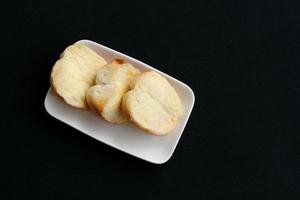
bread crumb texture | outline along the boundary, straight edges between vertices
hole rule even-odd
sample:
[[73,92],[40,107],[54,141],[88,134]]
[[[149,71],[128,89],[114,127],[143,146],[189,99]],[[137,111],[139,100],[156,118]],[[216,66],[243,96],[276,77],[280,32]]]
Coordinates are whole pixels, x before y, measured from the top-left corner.
[[181,103],[179,98],[175,90],[169,83],[165,78],[156,72],[152,71],[148,71],[143,73],[137,77],[132,83],[131,90],[124,95],[123,99],[122,108],[123,112],[128,114],[133,122],[146,131],[155,135],[165,135],[169,133],[176,125],[178,119],[183,111]]
[[74,107],[81,108],[87,108],[86,103],[86,93],[89,88],[95,83],[95,79],[97,71],[103,66],[107,63],[104,59],[91,49],[86,46],[78,44],[73,44],[65,49],[60,58],[54,65],[51,72],[51,84],[52,88],[56,94],[60,96],[66,103]]
[[126,114],[122,113],[121,108],[122,100],[123,96],[130,88],[131,82],[133,81],[134,77],[141,73],[139,70],[135,68],[130,64],[121,59],[116,59],[110,63],[98,70],[96,77],[96,84],[88,90],[87,95],[87,100],[89,107],[97,112],[106,120],[113,123],[123,123],[128,121],[128,118]]

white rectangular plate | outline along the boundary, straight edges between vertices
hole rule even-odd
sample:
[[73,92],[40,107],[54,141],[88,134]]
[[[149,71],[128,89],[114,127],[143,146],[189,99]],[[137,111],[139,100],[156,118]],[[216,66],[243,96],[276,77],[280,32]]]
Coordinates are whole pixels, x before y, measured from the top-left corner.
[[181,100],[184,110],[183,116],[178,121],[176,128],[167,136],[154,136],[149,134],[145,134],[142,130],[129,123],[119,125],[110,123],[105,121],[94,113],[90,111],[74,108],[66,104],[51,93],[51,88],[48,92],[45,99],[45,107],[48,113],[55,118],[96,139],[110,146],[144,160],[157,164],[162,164],[169,160],[172,155],[183,132],[193,107],[195,98],[193,92],[190,87],[178,80],[154,68],[131,57],[89,40],[81,40],[76,43],[85,45],[91,48],[109,62],[113,59],[120,58],[125,60],[142,71],[153,70],[164,76],[176,90]]

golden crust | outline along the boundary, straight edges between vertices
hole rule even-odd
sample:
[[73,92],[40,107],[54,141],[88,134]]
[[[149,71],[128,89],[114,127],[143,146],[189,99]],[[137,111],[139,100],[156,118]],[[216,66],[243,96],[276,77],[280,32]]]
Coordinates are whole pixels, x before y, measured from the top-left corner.
[[108,119],[104,116],[101,115],[101,111],[102,112],[105,105],[105,103],[91,103],[90,101],[86,101],[88,102],[87,104],[89,109],[94,112],[98,114],[101,118],[108,122],[116,124],[122,124],[126,122],[115,121],[115,120]]
[[88,108],[93,111],[100,115],[103,109],[103,104],[99,105],[101,104],[96,104],[91,100],[87,97],[86,96],[86,100]]

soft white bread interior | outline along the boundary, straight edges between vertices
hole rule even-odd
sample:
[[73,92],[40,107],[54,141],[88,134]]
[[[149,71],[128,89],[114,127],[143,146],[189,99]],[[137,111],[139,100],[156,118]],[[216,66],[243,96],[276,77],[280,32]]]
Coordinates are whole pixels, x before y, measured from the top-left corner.
[[130,85],[133,79],[136,75],[141,74],[139,70],[135,68],[130,64],[121,59],[115,59],[110,63],[98,70],[96,78],[96,85],[89,89],[86,96],[89,107],[97,112],[106,120],[113,123],[123,123],[128,121],[128,117],[122,113],[121,108],[122,98],[124,93],[125,93],[130,89]]
[[54,92],[59,96],[68,104],[75,107],[80,108],[86,108],[86,92],[95,82],[96,73],[102,66],[106,64],[106,61],[94,51],[86,46],[78,44],[73,44],[65,49],[60,58],[53,67],[51,74],[51,85]]
[[132,84],[132,89],[123,96],[122,108],[123,112],[128,114],[133,122],[148,132],[157,135],[165,135],[171,131],[175,126],[177,122],[178,118],[182,113],[182,106],[179,97],[174,89],[165,78],[156,72],[152,71],[147,71],[136,77]]

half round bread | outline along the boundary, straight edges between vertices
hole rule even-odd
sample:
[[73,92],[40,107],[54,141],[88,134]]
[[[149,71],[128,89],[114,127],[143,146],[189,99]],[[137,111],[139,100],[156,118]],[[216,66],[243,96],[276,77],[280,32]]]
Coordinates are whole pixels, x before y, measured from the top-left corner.
[[122,98],[124,93],[125,93],[130,89],[130,85],[134,77],[141,73],[136,68],[120,59],[116,59],[111,62],[103,67],[97,72],[96,81],[96,85],[90,88],[87,93],[87,100],[89,107],[97,112],[106,120],[113,123],[123,123],[128,121],[128,117],[122,113],[121,108]]
[[66,103],[72,106],[79,108],[86,108],[86,103],[85,99],[87,90],[95,83],[96,72],[107,62],[104,59],[91,49],[83,45],[77,44],[73,44],[65,49],[60,58],[55,64],[52,69],[51,76],[51,84],[52,88],[56,94],[62,98]]
[[122,107],[123,112],[128,114],[133,122],[148,132],[157,135],[165,135],[171,131],[175,126],[179,116],[182,114],[182,108],[180,100],[175,90],[174,89],[165,78],[156,72],[152,71],[143,73],[134,80],[132,85],[132,89],[123,96],[123,100]]

